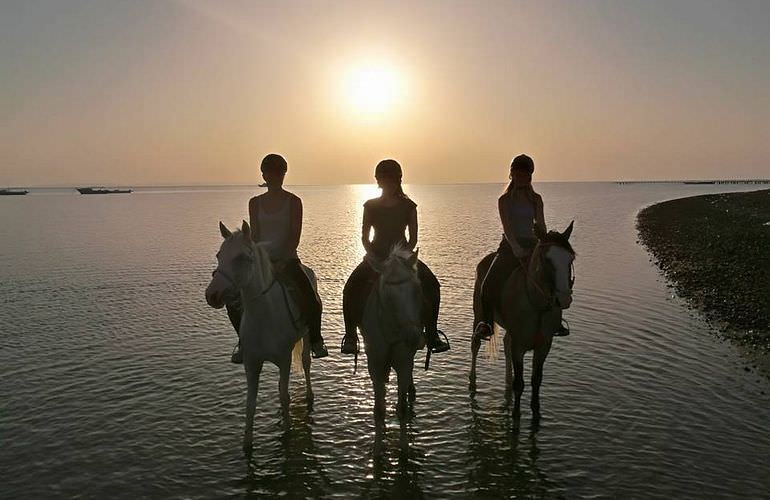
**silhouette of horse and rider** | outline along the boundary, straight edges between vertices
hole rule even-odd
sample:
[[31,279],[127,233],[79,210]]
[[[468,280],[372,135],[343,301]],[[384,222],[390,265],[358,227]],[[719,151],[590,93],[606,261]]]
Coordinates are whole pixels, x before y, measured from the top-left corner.
[[[225,307],[239,340],[230,361],[244,364],[248,385],[244,447],[251,447],[253,422],[260,371],[265,360],[280,367],[279,389],[285,427],[289,422],[288,377],[293,360],[304,369],[308,406],[312,406],[313,396],[310,378],[311,356],[320,359],[329,355],[321,333],[322,303],[317,291],[315,273],[301,262],[297,253],[302,229],[303,208],[301,198],[283,188],[288,162],[278,154],[269,154],[262,160],[261,170],[267,192],[248,201],[249,222],[232,232],[220,222],[220,231],[224,240],[217,255],[218,264],[204,295],[210,307]],[[392,367],[398,376],[398,414],[402,417],[415,395],[412,373],[416,351],[426,345],[428,354],[449,351],[449,340],[438,328],[440,301],[440,280],[417,256],[418,227],[417,206],[402,189],[402,167],[392,158],[377,163],[374,176],[383,194],[364,203],[361,240],[367,255],[349,276],[343,291],[344,334],[341,353],[359,355],[358,328],[363,335],[369,373],[373,384],[375,421],[383,421],[385,412],[385,386]],[[477,354],[482,341],[493,338],[496,323],[505,329],[506,377],[506,400],[515,395],[514,415],[518,416],[523,383],[523,353],[534,349],[531,404],[534,416],[539,418],[539,390],[543,366],[554,336],[569,335],[569,330],[562,325],[561,312],[572,304],[572,263],[576,254],[569,243],[572,225],[562,233],[546,230],[542,197],[532,189],[533,159],[521,154],[511,162],[509,184],[497,203],[504,234],[497,251],[484,257],[478,265],[474,290],[474,325],[470,388],[475,391]]]

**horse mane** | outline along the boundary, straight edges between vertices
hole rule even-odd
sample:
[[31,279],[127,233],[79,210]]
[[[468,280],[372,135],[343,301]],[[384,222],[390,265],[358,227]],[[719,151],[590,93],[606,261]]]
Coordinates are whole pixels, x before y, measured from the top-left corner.
[[416,254],[406,247],[402,242],[393,246],[385,259],[380,264],[375,267],[382,276],[391,275],[401,276],[404,273],[413,274],[416,278],[417,272],[416,266],[410,264],[410,260]]
[[409,249],[402,243],[398,243],[392,247],[386,260],[388,260],[394,257],[400,258],[401,260],[406,261],[413,256],[413,252]]
[[226,239],[230,240],[229,239],[241,238],[242,242],[248,246],[253,247],[257,247],[259,246],[254,244],[251,240],[246,238],[241,229],[237,229],[233,231],[232,232],[231,236]]
[[560,233],[551,229],[541,240],[541,243],[558,245],[568,251],[573,257],[577,255],[575,251],[567,239]]

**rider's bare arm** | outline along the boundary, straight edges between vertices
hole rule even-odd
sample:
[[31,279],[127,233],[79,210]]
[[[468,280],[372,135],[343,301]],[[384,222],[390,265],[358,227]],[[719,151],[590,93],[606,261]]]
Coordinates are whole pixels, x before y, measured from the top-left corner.
[[514,235],[512,223],[509,216],[510,212],[507,206],[508,200],[508,196],[504,195],[498,199],[498,208],[503,227],[504,234],[507,241],[511,247],[513,252],[517,257],[521,257],[525,255],[525,251],[523,249],[518,243]]
[[544,216],[544,207],[543,202],[541,196],[537,195],[536,199],[535,208],[535,234],[538,238],[542,240],[547,233],[547,229]]
[[408,235],[407,246],[410,250],[414,250],[416,246],[418,237],[418,225],[417,212],[416,208],[413,208],[409,218],[408,227]]
[[362,232],[361,241],[367,253],[370,253],[372,251],[370,237],[372,225],[371,220],[370,221],[371,216],[366,206],[365,205],[363,215]]
[[290,215],[290,235],[288,243],[290,248],[296,251],[300,241],[302,228],[303,210],[302,202],[300,198],[292,195]]
[[260,234],[258,218],[258,205],[259,201],[257,196],[251,198],[248,205],[249,219],[249,223],[251,231],[251,237],[254,242],[258,242],[259,240]]

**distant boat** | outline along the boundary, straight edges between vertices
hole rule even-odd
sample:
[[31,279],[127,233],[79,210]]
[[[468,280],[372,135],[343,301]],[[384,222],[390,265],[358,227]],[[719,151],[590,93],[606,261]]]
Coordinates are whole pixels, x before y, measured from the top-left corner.
[[704,184],[715,184],[715,181],[685,181],[682,183],[687,184],[693,184],[697,185]]
[[30,191],[24,190],[1,189],[0,189],[0,195],[25,195]]
[[125,194],[133,192],[131,189],[110,189],[91,187],[85,187],[83,188],[76,188],[79,193],[84,195],[89,194]]

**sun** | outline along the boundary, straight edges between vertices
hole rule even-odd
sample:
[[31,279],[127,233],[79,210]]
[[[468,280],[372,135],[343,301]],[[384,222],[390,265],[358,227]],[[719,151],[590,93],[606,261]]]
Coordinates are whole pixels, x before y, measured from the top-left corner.
[[382,115],[391,111],[399,104],[404,95],[404,83],[402,75],[394,68],[386,64],[378,63],[372,63],[352,68],[347,74],[344,83],[344,93],[350,106],[354,112],[367,115]]

